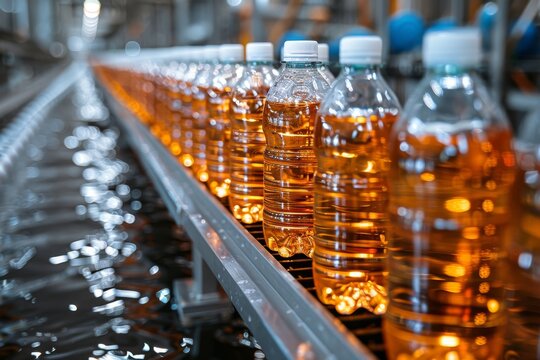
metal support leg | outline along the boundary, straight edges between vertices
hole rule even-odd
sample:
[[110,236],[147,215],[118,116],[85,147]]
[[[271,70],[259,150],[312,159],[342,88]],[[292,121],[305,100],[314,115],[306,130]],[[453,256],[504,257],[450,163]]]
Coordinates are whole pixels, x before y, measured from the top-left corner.
[[498,8],[493,36],[490,69],[490,73],[492,81],[492,92],[494,100],[501,104],[502,104],[504,100],[507,59],[507,38],[508,16],[510,4],[509,0],[500,0],[497,2]]
[[173,285],[174,291],[178,304],[178,312],[182,326],[190,326],[195,323],[208,322],[216,322],[226,320],[231,316],[233,309],[229,300],[220,290],[218,282],[198,251],[195,249],[192,250],[193,272],[193,278],[174,281]]
[[457,24],[461,26],[467,23],[466,19],[467,15],[467,1],[465,0],[453,0],[451,4],[451,9],[452,17],[456,22]]

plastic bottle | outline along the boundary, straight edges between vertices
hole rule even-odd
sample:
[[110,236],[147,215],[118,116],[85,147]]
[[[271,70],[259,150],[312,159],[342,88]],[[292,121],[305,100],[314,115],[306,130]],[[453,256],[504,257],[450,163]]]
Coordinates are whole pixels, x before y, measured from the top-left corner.
[[204,55],[205,63],[202,69],[198,73],[194,81],[191,89],[192,107],[191,119],[192,123],[193,145],[193,162],[192,167],[194,175],[199,181],[204,182],[208,181],[208,173],[206,157],[207,135],[206,131],[207,127],[208,114],[207,109],[207,91],[211,84],[213,71],[220,66],[218,62],[219,50],[219,46],[212,45],[204,46]]
[[193,148],[193,134],[192,91],[194,82],[198,73],[204,69],[205,61],[201,58],[204,56],[202,48],[194,47],[190,49],[188,64],[188,67],[185,73],[183,80],[180,84],[179,88],[180,98],[180,130],[179,145],[181,149],[181,155],[179,158],[180,163],[187,167],[191,167],[194,163]]
[[247,62],[244,74],[233,90],[231,106],[231,132],[230,155],[231,179],[229,200],[230,208],[236,218],[247,224],[262,221],[263,203],[263,176],[265,139],[262,127],[262,118],[268,90],[275,80],[279,72],[273,68],[273,45],[269,43],[249,43],[246,47],[246,58]]
[[208,183],[211,193],[220,198],[229,196],[230,178],[229,156],[230,126],[230,106],[232,90],[243,73],[244,67],[242,63],[244,58],[244,50],[242,45],[238,44],[226,44],[219,47],[219,60],[222,65],[214,71],[211,85],[208,89],[207,103],[208,119],[207,135],[208,139],[207,147]]
[[147,114],[147,118],[146,122],[152,134],[157,137],[159,130],[158,126],[156,110],[158,101],[158,91],[157,93],[155,78],[157,77],[158,67],[155,63],[150,62],[146,61],[148,62],[143,63],[143,72],[144,80],[142,85],[142,89],[144,96],[144,107]]
[[313,147],[313,130],[316,114],[322,99],[330,87],[318,70],[317,42],[313,41],[286,41],[284,47],[285,68],[268,93],[263,118],[263,128],[266,140],[266,149],[264,155],[264,201],[263,226],[266,243],[271,250],[278,251],[281,256],[288,257],[301,252],[311,257],[313,250],[313,179],[316,163]]
[[519,131],[515,144],[518,168],[518,176],[516,182],[516,203],[517,207],[514,213],[517,231],[510,244],[508,260],[509,266],[505,282],[509,319],[506,334],[505,359],[540,359],[540,208],[540,109],[536,109],[526,118]]
[[180,143],[181,130],[180,126],[181,112],[180,114],[181,104],[180,89],[183,82],[187,67],[187,64],[181,53],[179,57],[179,62],[171,62],[164,68],[164,81],[166,89],[166,100],[164,105],[167,106],[165,113],[166,114],[165,129],[162,133],[161,138],[162,143],[168,147],[170,152],[176,157],[180,156],[182,150]]
[[429,71],[407,102],[403,114],[395,125],[391,136],[390,217],[392,229],[388,247],[388,307],[384,329],[389,359],[499,359],[503,342],[503,287],[501,269],[504,243],[508,240],[511,190],[515,175],[515,158],[511,147],[512,133],[504,113],[490,97],[484,83],[472,70],[481,60],[480,33],[474,30],[460,29],[427,33],[423,46],[423,61]]
[[329,48],[328,44],[318,44],[318,59],[320,63],[319,68],[319,70],[322,75],[327,81],[331,86],[334,81],[335,81],[335,78],[329,68]]
[[340,314],[351,314],[360,307],[381,315],[386,309],[385,269],[388,221],[387,217],[389,158],[388,141],[391,129],[401,109],[399,102],[380,74],[382,40],[376,36],[344,37],[340,43],[340,62],[343,68],[320,108],[315,127],[315,149],[318,163],[315,179],[315,201],[314,212],[315,248],[313,259],[313,271],[317,294],[323,303],[333,305]]
[[165,131],[166,123],[166,113],[165,115],[166,107],[166,89],[164,83],[164,64],[154,63],[154,67],[152,77],[154,92],[153,90],[154,100],[154,116],[153,123],[151,127],[151,131],[157,139],[161,140],[162,135]]
[[172,127],[172,121],[170,109],[169,86],[171,69],[178,66],[177,61],[162,61],[157,63],[156,64],[156,70],[153,81],[154,81],[155,111],[156,116],[155,121],[155,135],[162,143],[167,148],[170,144],[171,140],[170,131]]

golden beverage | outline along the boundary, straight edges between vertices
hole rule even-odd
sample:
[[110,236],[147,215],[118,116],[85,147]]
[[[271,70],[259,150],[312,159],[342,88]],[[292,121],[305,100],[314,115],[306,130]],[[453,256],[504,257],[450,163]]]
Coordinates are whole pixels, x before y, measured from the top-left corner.
[[161,135],[161,142],[168,147],[170,152],[176,157],[180,156],[182,150],[180,146],[180,135],[181,131],[180,126],[180,106],[181,102],[179,90],[179,83],[182,81],[170,75],[166,79],[165,85],[166,87],[166,116],[164,130]]
[[150,130],[153,135],[157,138],[161,140],[161,135],[165,130],[167,118],[167,113],[168,105],[166,101],[166,88],[163,82],[163,78],[160,74],[155,74],[153,80],[153,93],[154,101],[153,105],[154,107],[152,120],[150,124]]
[[192,115],[191,119],[192,123],[193,145],[193,162],[192,169],[197,179],[202,182],[206,182],[208,179],[208,173],[206,157],[206,151],[207,137],[206,132],[208,115],[206,106],[207,88],[200,86],[192,86]]
[[315,181],[315,251],[313,257],[313,269],[315,285],[319,299],[324,303],[334,305],[339,313],[350,314],[359,308],[364,308],[376,314],[383,314],[386,310],[385,269],[388,221],[387,208],[389,199],[388,192],[388,174],[390,167],[388,140],[390,130],[397,116],[389,113],[382,117],[377,115],[354,117],[338,117],[331,115],[322,115],[318,118],[315,130],[315,150],[317,154],[318,164]]
[[266,140],[266,149],[264,155],[264,200],[263,223],[264,234],[267,244],[270,249],[278,252],[281,256],[288,257],[298,253],[303,253],[310,257],[313,252],[313,184],[316,161],[313,145],[313,127],[319,103],[308,101],[291,103],[267,101],[264,112],[263,121],[263,127]]
[[208,91],[207,102],[208,119],[207,136],[207,145],[206,149],[208,174],[208,183],[211,193],[221,198],[223,198],[229,195],[230,178],[229,159],[230,123],[229,113],[231,90],[229,86],[222,89],[212,88]]
[[263,196],[264,162],[265,138],[262,127],[264,106],[268,87],[262,88],[234,96],[232,100],[232,113],[230,159],[231,175],[231,182],[229,200],[230,207],[235,217],[248,225],[262,220],[263,214]]
[[193,149],[193,125],[192,94],[192,82],[183,82],[180,86],[179,93],[180,91],[180,102],[181,106],[180,111],[180,127],[179,144],[181,151],[180,161],[185,167],[190,167],[194,164]]
[[508,129],[495,126],[485,129],[474,127],[472,122],[465,125],[452,125],[452,131],[443,131],[444,123],[425,123],[413,134],[410,122],[407,129],[400,129],[393,136],[391,151],[392,169],[390,179],[391,200],[389,208],[393,234],[388,249],[388,293],[390,300],[384,326],[389,359],[498,359],[501,355],[503,340],[503,284],[500,266],[505,255],[503,245],[510,233],[510,192],[514,178],[514,156],[511,146],[511,134]]

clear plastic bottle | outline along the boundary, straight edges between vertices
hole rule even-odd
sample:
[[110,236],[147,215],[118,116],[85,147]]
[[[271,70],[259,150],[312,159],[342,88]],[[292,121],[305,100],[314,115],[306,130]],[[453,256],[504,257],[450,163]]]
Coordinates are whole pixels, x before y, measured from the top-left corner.
[[198,73],[204,69],[205,62],[202,59],[204,55],[202,49],[197,47],[191,47],[188,57],[188,64],[189,64],[179,88],[180,96],[180,128],[179,145],[181,149],[181,154],[179,158],[180,163],[187,167],[191,167],[194,163],[193,148],[193,136],[192,91],[194,82]]
[[161,136],[162,143],[168,147],[170,152],[175,156],[179,157],[181,153],[180,141],[181,131],[180,125],[181,113],[180,114],[181,104],[180,90],[187,67],[187,64],[183,58],[183,52],[179,57],[179,62],[172,62],[167,65],[164,71],[165,83],[167,93],[166,100],[166,106],[169,108],[166,110],[167,116],[165,130]]
[[301,252],[311,257],[313,250],[313,179],[316,163],[313,145],[313,131],[316,114],[322,99],[330,87],[318,70],[317,41],[286,41],[284,47],[285,68],[268,93],[263,116],[263,128],[266,140],[266,149],[264,155],[264,199],[263,226],[266,243],[270,249],[279,252],[280,256],[288,257]]
[[155,113],[153,125],[151,128],[151,131],[158,140],[162,141],[162,134],[165,132],[167,116],[166,115],[167,106],[166,101],[166,95],[165,76],[164,72],[165,68],[164,64],[156,62],[153,75],[154,93],[153,91],[154,99],[154,113]]
[[141,83],[141,91],[143,112],[145,120],[143,121],[149,128],[152,133],[155,134],[156,130],[155,120],[156,122],[155,105],[156,104],[155,93],[154,78],[157,70],[157,66],[153,63],[149,61],[144,61],[141,67],[141,76],[143,81]]
[[159,65],[154,62],[150,62],[147,66],[145,74],[145,80],[144,89],[147,93],[148,98],[146,102],[146,106],[149,116],[148,125],[151,133],[157,138],[159,138],[161,126],[159,119],[159,115],[158,111],[160,108],[161,93],[160,88],[159,81],[161,77]]
[[501,357],[503,340],[503,286],[501,270],[504,243],[508,240],[511,192],[515,176],[515,158],[511,145],[512,133],[504,113],[490,97],[484,84],[472,69],[479,64],[481,56],[480,33],[471,29],[459,29],[451,31],[430,32],[425,36],[423,47],[423,59],[428,72],[406,103],[403,114],[394,126],[391,137],[390,216],[392,227],[388,248],[388,306],[384,328],[389,359],[497,359]]
[[212,75],[216,69],[220,66],[218,61],[219,51],[219,46],[211,45],[204,46],[204,55],[205,63],[202,69],[198,73],[194,81],[191,90],[192,110],[191,115],[193,142],[193,162],[192,167],[194,175],[199,181],[204,182],[208,181],[208,173],[206,156],[207,136],[206,132],[207,128],[208,113],[207,108],[207,93],[212,81]]
[[320,63],[319,68],[319,70],[322,75],[327,81],[331,86],[335,80],[335,78],[329,68],[329,48],[327,44],[320,44],[322,43],[318,44],[318,59]]
[[231,121],[230,165],[231,179],[229,201],[230,208],[236,218],[247,224],[262,221],[263,203],[263,176],[265,139],[262,127],[262,118],[268,90],[277,77],[278,73],[273,67],[273,47],[271,43],[248,43],[246,47],[246,58],[247,62],[244,74],[233,90],[231,106]]
[[314,213],[315,247],[313,258],[313,275],[318,296],[323,303],[334,305],[339,313],[350,314],[359,308],[364,308],[376,314],[383,314],[386,309],[385,270],[388,220],[387,212],[388,200],[388,175],[390,168],[388,142],[390,131],[401,109],[399,102],[380,74],[382,42],[378,36],[344,37],[340,43],[340,61],[343,69],[320,107],[315,127],[315,149],[318,163],[315,179],[315,200]]
[[208,183],[211,193],[220,198],[224,198],[229,195],[230,179],[229,154],[230,128],[230,107],[232,90],[243,74],[244,66],[242,63],[244,58],[244,50],[242,45],[238,44],[226,44],[219,47],[219,58],[221,66],[214,71],[213,75],[213,79],[207,93],[207,106],[208,116],[207,137],[208,141],[206,149],[208,172]]
[[505,359],[535,360],[540,358],[540,109],[536,109],[526,118],[519,131],[515,144],[518,168],[518,176],[516,182],[516,209],[513,216],[516,221],[517,234],[510,243],[508,260],[509,266],[505,283],[509,318],[506,334]]

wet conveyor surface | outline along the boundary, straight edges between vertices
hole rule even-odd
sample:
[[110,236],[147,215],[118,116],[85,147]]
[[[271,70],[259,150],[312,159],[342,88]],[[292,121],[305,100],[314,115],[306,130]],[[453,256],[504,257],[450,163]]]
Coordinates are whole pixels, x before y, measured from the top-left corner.
[[190,242],[180,227],[175,225],[132,152],[126,146],[118,129],[109,122],[108,112],[101,102],[89,77],[84,77],[68,92],[66,97],[47,114],[47,120],[25,151],[21,165],[15,167],[15,180],[1,184],[0,204],[2,214],[0,221],[0,359],[182,359],[187,358],[210,359],[242,359],[265,358],[263,353],[238,316],[227,323],[199,324],[186,328],[179,323],[171,287],[173,279],[191,277]]

